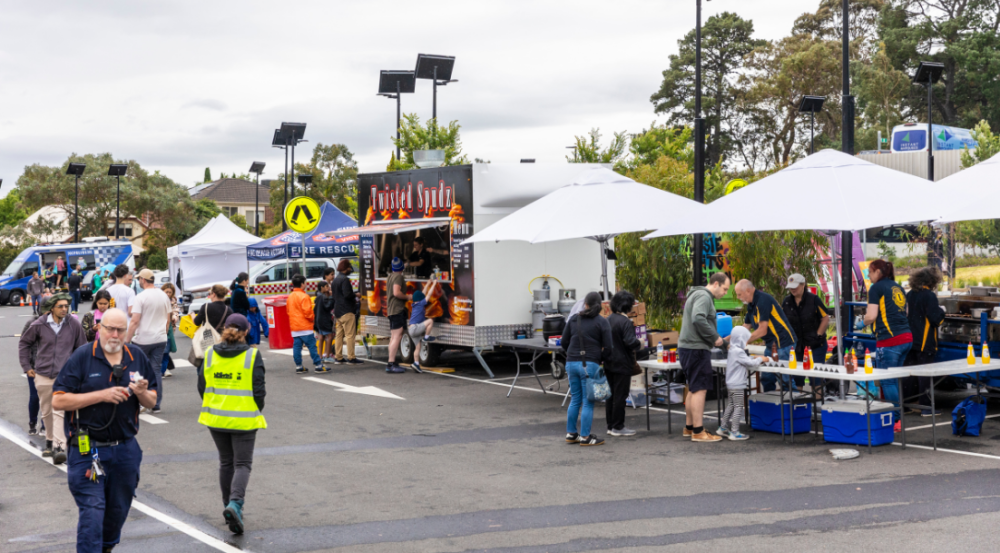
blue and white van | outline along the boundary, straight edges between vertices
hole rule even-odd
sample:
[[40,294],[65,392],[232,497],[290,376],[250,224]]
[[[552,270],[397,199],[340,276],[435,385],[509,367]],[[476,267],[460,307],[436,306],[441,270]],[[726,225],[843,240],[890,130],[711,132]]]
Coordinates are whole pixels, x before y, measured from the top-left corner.
[[[891,152],[896,153],[922,151],[926,152],[928,147],[927,132],[927,123],[906,123],[894,127],[892,132],[891,145]],[[968,129],[932,124],[933,150],[938,151],[950,150],[975,149],[979,143],[974,139]]]
[[19,305],[26,296],[27,284],[33,272],[39,269],[40,264],[47,268],[53,266],[57,258],[62,255],[68,266],[75,269],[81,257],[86,261],[87,267],[81,289],[86,297],[91,291],[90,283],[97,269],[109,264],[116,265],[124,264],[134,269],[132,245],[129,241],[111,241],[106,238],[86,238],[83,243],[57,244],[42,244],[31,246],[20,253],[0,275],[0,304]]

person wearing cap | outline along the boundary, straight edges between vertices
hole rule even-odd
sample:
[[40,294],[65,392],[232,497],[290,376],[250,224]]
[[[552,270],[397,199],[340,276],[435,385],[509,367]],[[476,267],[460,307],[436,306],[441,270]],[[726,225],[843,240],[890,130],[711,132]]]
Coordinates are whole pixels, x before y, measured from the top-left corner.
[[402,373],[406,371],[396,361],[396,357],[399,351],[403,333],[407,326],[407,301],[412,300],[412,296],[406,293],[407,286],[403,273],[405,265],[401,258],[395,257],[392,261],[391,266],[392,272],[387,280],[387,312],[390,328],[389,357],[385,372],[392,373]]
[[[788,323],[787,317],[781,306],[773,296],[761,290],[757,290],[750,280],[745,279],[738,282],[735,287],[735,294],[748,308],[744,326],[752,332],[747,342],[749,344],[763,337],[765,343],[766,355],[770,355],[773,349],[777,351],[778,359],[787,361],[796,344],[796,336]],[[762,373],[761,378],[764,392],[776,390],[777,375],[773,373]],[[795,385],[786,377],[781,380],[788,383],[793,390]]]
[[[813,360],[818,363],[825,363],[828,347],[826,339],[826,332],[830,322],[829,313],[819,297],[806,289],[806,280],[803,275],[796,273],[788,277],[786,287],[789,293],[782,302],[782,309],[787,315],[789,324],[797,339],[795,350],[797,360],[805,360],[806,347],[812,352]],[[795,382],[801,386],[804,382],[804,377],[795,377]],[[821,386],[822,382],[815,382],[815,386]]]
[[232,314],[226,319],[220,342],[207,351],[202,370],[198,374],[198,391],[202,398],[202,407],[198,422],[208,427],[219,454],[219,478],[224,508],[223,516],[230,530],[237,535],[244,532],[243,514],[244,501],[251,470],[257,430],[268,427],[262,413],[266,394],[264,362],[257,349],[246,344],[246,337],[251,328],[248,320],[242,314]]
[[[157,368],[161,367],[164,353],[168,340],[167,335],[173,312],[172,305],[167,294],[155,286],[155,276],[150,269],[142,269],[137,276],[142,292],[132,300],[130,320],[125,341],[133,344],[143,351],[152,366]],[[152,410],[154,414],[160,412],[163,393],[161,371],[155,370],[157,401]]]

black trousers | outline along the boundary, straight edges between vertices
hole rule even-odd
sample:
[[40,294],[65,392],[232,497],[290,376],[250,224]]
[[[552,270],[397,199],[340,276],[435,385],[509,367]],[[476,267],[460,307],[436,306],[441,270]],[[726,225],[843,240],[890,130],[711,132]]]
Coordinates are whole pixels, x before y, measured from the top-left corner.
[[[903,378],[903,398],[911,398],[918,395],[917,400],[919,405],[925,406],[929,409],[931,405],[929,392],[932,384],[932,377],[911,377]],[[904,366],[912,366],[928,364],[934,362],[934,354],[930,355],[924,354],[911,348],[904,362]]]
[[606,376],[611,390],[611,396],[606,402],[606,417],[608,430],[619,430],[625,427],[625,416],[626,400],[629,394],[631,378],[631,374],[626,374],[614,372],[606,372]]
[[235,433],[221,431],[210,428],[211,435],[216,444],[220,460],[219,477],[224,507],[231,501],[239,501],[242,506],[252,467],[256,431]]

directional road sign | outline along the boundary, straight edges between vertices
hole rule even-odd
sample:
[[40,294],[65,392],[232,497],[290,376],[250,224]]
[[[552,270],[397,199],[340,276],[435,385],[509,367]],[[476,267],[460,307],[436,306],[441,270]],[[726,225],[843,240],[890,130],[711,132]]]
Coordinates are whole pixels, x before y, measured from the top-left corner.
[[284,212],[284,217],[286,222],[290,228],[299,233],[306,233],[316,228],[319,222],[320,216],[320,207],[316,201],[309,197],[304,196],[300,196],[292,199],[287,205]]

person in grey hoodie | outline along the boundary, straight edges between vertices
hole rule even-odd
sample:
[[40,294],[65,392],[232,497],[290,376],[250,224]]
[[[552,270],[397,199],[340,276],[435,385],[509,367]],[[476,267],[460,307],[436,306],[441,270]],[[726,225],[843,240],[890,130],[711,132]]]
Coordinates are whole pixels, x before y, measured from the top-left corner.
[[[39,397],[41,413],[46,433],[46,445],[42,456],[52,456],[54,464],[64,463],[67,457],[63,418],[63,412],[54,410],[52,406],[53,385],[63,366],[76,349],[88,343],[85,332],[78,320],[69,314],[70,296],[66,294],[56,294],[46,301],[51,303],[51,310],[47,315],[38,317],[21,336],[19,343],[19,359],[21,367],[26,375],[35,379],[35,386]],[[35,358],[32,364],[32,352],[35,348]]]
[[37,270],[32,273],[32,276],[26,286],[26,292],[30,297],[31,305],[33,310],[33,314],[39,315],[39,310],[41,303],[41,297],[44,292],[45,286],[45,282],[39,275]]
[[683,313],[682,324],[678,344],[678,358],[686,378],[689,395],[685,402],[686,422],[682,437],[689,437],[696,442],[717,442],[723,438],[704,431],[703,414],[706,395],[708,390],[713,388],[714,378],[714,371],[711,364],[711,348],[722,346],[724,342],[717,332],[716,313],[713,300],[725,296],[730,286],[730,278],[723,272],[712,274],[707,287],[694,287],[688,294]]
[[735,441],[745,440],[750,437],[740,432],[740,423],[744,416],[744,400],[749,383],[748,370],[760,366],[761,360],[750,356],[746,351],[748,340],[751,335],[750,331],[740,325],[732,331],[729,342],[726,375],[726,386],[728,390],[729,400],[721,420],[717,434]]

